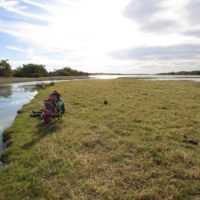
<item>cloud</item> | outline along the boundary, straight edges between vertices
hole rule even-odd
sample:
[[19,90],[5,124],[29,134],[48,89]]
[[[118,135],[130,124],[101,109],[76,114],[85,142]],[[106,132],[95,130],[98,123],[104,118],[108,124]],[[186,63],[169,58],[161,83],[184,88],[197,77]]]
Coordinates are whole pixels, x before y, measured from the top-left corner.
[[200,64],[200,62],[197,60],[174,60],[173,62],[165,61],[167,60],[156,61],[150,60],[152,61],[145,62],[141,61],[139,65],[139,69],[144,73],[151,73],[149,74],[156,73],[164,72],[179,71],[188,71],[199,70]]
[[176,26],[178,25],[178,24],[174,18],[174,15],[170,13],[174,9],[170,9],[174,6],[172,5],[167,5],[166,2],[168,1],[151,0],[153,1],[145,0],[139,0],[141,1],[135,0],[131,0],[124,12],[124,15],[134,21],[137,22],[143,31],[156,32],[163,32],[172,29]]
[[24,50],[15,46],[7,46],[6,48],[10,50],[20,52],[24,52]]
[[146,0],[131,0],[127,7],[126,8],[124,12],[125,16],[131,18],[131,19],[143,22],[145,20],[149,20],[155,13],[160,12],[162,6],[161,5],[161,1],[157,0],[150,0],[152,1]]
[[200,7],[200,1],[198,0],[182,0],[184,1],[182,7],[182,18],[180,18],[179,22],[182,23],[182,29],[180,33],[181,34],[191,39],[192,37],[196,38],[196,41],[200,36],[200,11],[199,13]]
[[182,34],[187,37],[190,37],[199,38],[200,36],[200,2],[199,0],[188,0],[184,7],[185,11],[184,18],[181,20],[186,22],[186,25],[183,29]]
[[45,10],[48,10],[50,8],[48,6],[42,3],[39,3],[35,1],[29,0],[21,0],[21,2],[23,2],[27,4],[35,6],[41,8]]
[[15,9],[19,11],[22,11],[26,9],[26,7],[25,6],[21,6],[19,3],[19,1],[15,0],[0,0],[0,7],[2,7],[6,9],[6,10],[10,10],[10,11]]
[[152,32],[158,31],[162,32],[168,30],[173,29],[171,28],[176,27],[177,29],[178,24],[172,20],[168,20],[166,19],[164,20],[157,20],[150,22],[146,24],[142,27],[142,30],[147,31],[154,31]]
[[179,44],[181,45],[166,46],[146,47],[141,47],[125,50],[111,53],[111,57],[112,56],[115,58],[121,59],[136,60],[175,60],[192,59],[199,58],[200,52],[200,44],[196,45],[197,44]]
[[191,30],[183,32],[183,34],[188,35],[186,36],[191,36],[200,37],[200,30]]
[[188,14],[189,22],[195,24],[199,24],[200,22],[200,1],[198,0],[193,0],[189,2],[187,6],[187,10]]
[[[51,70],[65,66],[70,66],[76,69],[91,72],[100,72],[141,73],[146,70],[145,66],[157,66],[160,64],[163,66],[171,66],[175,67],[178,63],[173,59],[177,58],[181,63],[184,59],[197,58],[197,47],[191,45],[200,43],[197,37],[190,36],[199,34],[191,31],[200,29],[196,26],[192,27],[187,24],[188,11],[186,6],[189,0],[173,1],[175,0],[108,0],[95,1],[93,0],[53,0],[49,1],[43,0],[0,0],[0,32],[4,35],[1,39],[0,57],[8,58],[14,67],[31,62],[47,65],[47,70]],[[173,61],[174,65],[170,65]],[[186,43],[191,44],[187,46]],[[164,69],[158,67],[157,69]]]
[[39,20],[46,21],[47,23],[48,19],[47,16],[42,15],[38,15],[30,12],[27,12],[27,8],[28,8],[27,6],[19,2],[21,1],[18,0],[0,0],[0,8],[2,8],[6,10],[7,12],[11,13],[24,17],[26,17]]
[[[80,1],[73,1],[69,0],[63,1],[60,0],[46,6],[50,8],[48,11],[48,16],[49,23],[45,24],[39,24],[25,23],[13,21],[5,22],[4,20],[0,21],[0,31],[13,36],[23,44],[24,49],[24,58],[23,62],[34,62],[48,64],[60,65],[62,64],[75,66],[79,65],[81,69],[84,65],[90,68],[93,66],[99,66],[98,71],[101,71],[99,67],[104,67],[110,65],[114,60],[107,56],[107,52],[113,50],[117,47],[123,47],[128,46],[133,43],[138,39],[135,39],[130,42],[129,38],[124,37],[119,40],[122,35],[132,35],[134,28],[130,27],[131,22],[126,23],[126,19],[120,14],[125,5],[121,0],[112,0],[108,2],[107,0],[97,1],[90,0]],[[7,47],[13,46],[17,47],[17,45],[8,44]],[[39,12],[38,17],[43,16]],[[112,8],[112,15],[109,13]],[[103,61],[107,62],[102,65]],[[113,2],[116,5],[113,7]]]

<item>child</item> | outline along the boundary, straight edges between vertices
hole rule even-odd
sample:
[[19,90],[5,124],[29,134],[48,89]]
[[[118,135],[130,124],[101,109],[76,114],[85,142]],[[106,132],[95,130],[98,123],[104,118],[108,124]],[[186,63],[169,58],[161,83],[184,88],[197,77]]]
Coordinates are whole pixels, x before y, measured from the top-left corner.
[[51,92],[50,96],[49,94],[50,99],[52,99],[55,103],[57,107],[58,111],[58,114],[62,114],[61,115],[65,113],[65,106],[63,100],[62,101],[61,96],[55,89],[52,94]]
[[50,125],[50,122],[51,114],[48,109],[41,109],[41,116],[43,117],[45,126],[47,129]]

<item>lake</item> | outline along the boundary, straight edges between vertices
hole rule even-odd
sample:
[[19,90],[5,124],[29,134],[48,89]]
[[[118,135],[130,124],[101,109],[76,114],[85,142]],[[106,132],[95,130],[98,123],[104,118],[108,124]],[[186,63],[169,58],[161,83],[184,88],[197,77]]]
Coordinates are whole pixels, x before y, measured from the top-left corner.
[[188,76],[190,75],[185,76],[181,75],[91,75],[90,78],[97,79],[113,79],[126,77],[129,78],[129,77],[142,79],[155,80],[167,80],[184,81],[189,81],[200,82],[200,76],[194,75]]

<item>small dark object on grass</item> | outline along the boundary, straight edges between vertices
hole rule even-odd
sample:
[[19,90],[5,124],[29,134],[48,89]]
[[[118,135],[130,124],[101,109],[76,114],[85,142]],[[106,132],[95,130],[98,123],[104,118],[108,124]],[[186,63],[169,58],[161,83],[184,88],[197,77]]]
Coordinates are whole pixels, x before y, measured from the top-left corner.
[[32,117],[40,117],[41,116],[41,112],[40,111],[36,112],[37,111],[31,111],[33,112],[29,115]]
[[196,145],[198,145],[198,141],[192,140],[187,141],[191,144]]
[[193,145],[198,145],[198,141],[196,140],[188,139],[190,140],[183,140],[184,143],[189,143]]
[[104,100],[104,105],[108,105],[108,101],[106,100]]

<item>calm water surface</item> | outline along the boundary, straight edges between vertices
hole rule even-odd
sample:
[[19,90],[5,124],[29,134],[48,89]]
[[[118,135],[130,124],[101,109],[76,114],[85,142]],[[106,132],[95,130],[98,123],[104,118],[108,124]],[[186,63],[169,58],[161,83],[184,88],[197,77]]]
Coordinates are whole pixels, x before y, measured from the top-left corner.
[[[15,118],[17,113],[17,111],[21,109],[23,105],[29,103],[34,97],[37,93],[37,91],[32,87],[34,86],[29,86],[33,83],[15,83],[17,84],[0,85],[0,132],[1,142],[2,140],[2,134],[3,130],[7,128],[11,125]],[[4,150],[3,149],[3,145],[0,141],[0,151]]]
[[172,75],[94,75],[89,77],[92,77],[90,78],[97,79],[113,79],[127,77],[137,78],[141,79],[156,80],[168,80],[185,81],[189,81],[200,82],[200,76],[194,75],[196,76],[190,76],[176,75],[178,76]]

